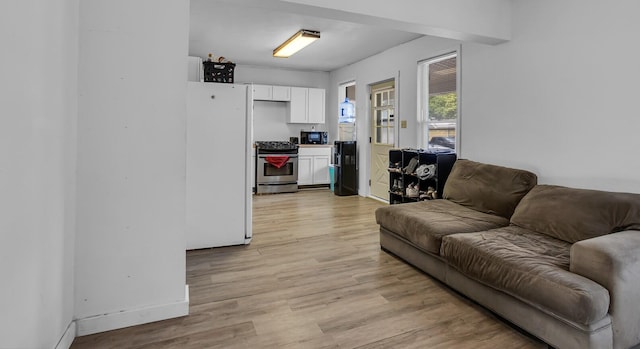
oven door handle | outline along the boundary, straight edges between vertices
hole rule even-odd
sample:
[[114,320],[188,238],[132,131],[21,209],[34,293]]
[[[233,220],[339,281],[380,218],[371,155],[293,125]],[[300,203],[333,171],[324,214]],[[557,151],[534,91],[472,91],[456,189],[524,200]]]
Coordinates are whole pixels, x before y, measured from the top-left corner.
[[260,158],[264,158],[274,156],[287,156],[290,158],[298,158],[298,155],[296,154],[259,154],[258,157]]

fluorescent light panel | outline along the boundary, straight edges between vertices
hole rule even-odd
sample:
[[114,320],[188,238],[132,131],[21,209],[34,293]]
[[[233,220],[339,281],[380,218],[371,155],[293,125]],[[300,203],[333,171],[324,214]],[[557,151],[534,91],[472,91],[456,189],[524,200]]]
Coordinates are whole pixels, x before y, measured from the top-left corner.
[[281,58],[287,58],[313,42],[319,38],[320,38],[320,32],[317,31],[305,30],[304,29],[299,31],[273,51],[273,56]]

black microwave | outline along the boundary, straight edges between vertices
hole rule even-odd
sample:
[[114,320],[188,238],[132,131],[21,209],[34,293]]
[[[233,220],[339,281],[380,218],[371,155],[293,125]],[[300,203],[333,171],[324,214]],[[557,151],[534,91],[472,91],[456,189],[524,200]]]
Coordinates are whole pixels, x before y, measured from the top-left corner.
[[300,138],[300,144],[327,144],[328,140],[328,135],[326,131],[301,131]]

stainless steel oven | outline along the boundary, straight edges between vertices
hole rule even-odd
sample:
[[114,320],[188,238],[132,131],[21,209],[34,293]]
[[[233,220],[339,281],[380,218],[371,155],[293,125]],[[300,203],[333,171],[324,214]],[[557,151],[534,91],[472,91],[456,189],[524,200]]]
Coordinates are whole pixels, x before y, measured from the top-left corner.
[[298,149],[297,145],[287,142],[256,142],[256,194],[271,193],[296,192],[298,189],[297,181],[298,177]]

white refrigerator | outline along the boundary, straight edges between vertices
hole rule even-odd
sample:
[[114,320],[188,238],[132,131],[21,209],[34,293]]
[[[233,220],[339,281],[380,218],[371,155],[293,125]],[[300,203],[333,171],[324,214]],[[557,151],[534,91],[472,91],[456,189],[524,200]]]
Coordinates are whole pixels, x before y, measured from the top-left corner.
[[247,85],[197,82],[188,82],[186,153],[186,249],[193,249],[247,244],[251,241],[252,231],[252,213],[250,173],[251,145],[250,97]]

